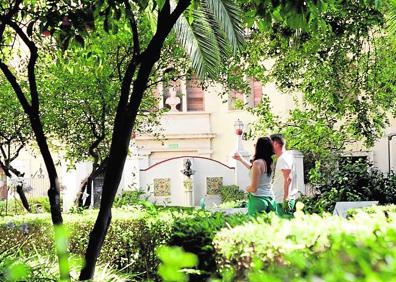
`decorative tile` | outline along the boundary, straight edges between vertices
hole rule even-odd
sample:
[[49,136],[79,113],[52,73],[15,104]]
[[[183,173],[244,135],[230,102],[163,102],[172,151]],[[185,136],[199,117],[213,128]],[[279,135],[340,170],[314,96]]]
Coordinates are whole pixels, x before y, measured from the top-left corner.
[[223,177],[208,177],[206,178],[207,190],[207,194],[210,195],[216,195],[220,193],[220,190],[223,185]]
[[170,178],[155,178],[154,181],[154,196],[170,196],[171,194],[171,182]]

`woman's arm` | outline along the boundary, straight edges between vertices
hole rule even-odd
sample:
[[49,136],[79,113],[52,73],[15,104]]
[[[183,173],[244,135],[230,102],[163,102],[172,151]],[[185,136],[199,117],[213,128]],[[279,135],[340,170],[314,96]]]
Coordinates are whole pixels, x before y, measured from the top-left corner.
[[262,172],[261,171],[260,164],[256,161],[254,161],[252,167],[252,171],[251,184],[247,187],[246,191],[248,192],[255,193],[257,190],[259,184],[260,178]]
[[241,162],[246,168],[250,169],[252,165],[251,162],[242,157],[239,152],[236,152],[233,157],[235,159]]

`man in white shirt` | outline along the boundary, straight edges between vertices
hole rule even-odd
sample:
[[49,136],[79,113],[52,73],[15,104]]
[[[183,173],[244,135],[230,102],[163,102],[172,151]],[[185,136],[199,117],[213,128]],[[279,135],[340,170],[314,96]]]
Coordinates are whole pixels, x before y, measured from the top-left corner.
[[274,193],[276,202],[280,206],[282,206],[284,211],[287,212],[294,210],[295,200],[297,193],[297,189],[295,184],[293,180],[293,176],[295,176],[295,170],[293,158],[291,154],[286,151],[286,143],[282,135],[278,134],[270,135],[273,142],[274,152],[277,157],[276,166],[274,172],[272,183],[272,189]]

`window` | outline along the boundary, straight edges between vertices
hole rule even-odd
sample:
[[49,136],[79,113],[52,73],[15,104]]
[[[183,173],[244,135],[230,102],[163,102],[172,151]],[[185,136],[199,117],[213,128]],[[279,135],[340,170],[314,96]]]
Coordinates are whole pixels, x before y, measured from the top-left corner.
[[253,107],[257,106],[261,101],[263,93],[262,89],[262,85],[261,82],[253,79],[252,78],[250,83],[251,87],[251,91],[252,103],[251,103]]
[[262,89],[262,85],[260,81],[254,80],[254,78],[250,79],[250,93],[249,95],[245,95],[235,90],[231,90],[229,97],[229,110],[235,110],[240,109],[245,105],[250,106],[248,107],[253,107],[257,106],[260,102],[262,98],[263,93]]
[[193,79],[187,81],[186,86],[187,106],[187,111],[204,111],[204,92],[197,79],[193,77]]
[[235,110],[242,109],[245,103],[245,95],[235,90],[231,90],[228,102],[229,110]]

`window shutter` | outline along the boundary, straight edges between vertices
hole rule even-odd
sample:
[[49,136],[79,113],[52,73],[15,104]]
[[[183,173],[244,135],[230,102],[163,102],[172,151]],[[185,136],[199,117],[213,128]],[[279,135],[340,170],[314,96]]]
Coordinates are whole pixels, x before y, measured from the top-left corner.
[[263,93],[262,89],[262,85],[261,82],[253,79],[252,82],[251,86],[252,90],[253,102],[253,106],[257,106],[260,102],[262,98]]
[[204,111],[204,92],[199,83],[195,78],[192,79],[187,81],[186,85],[187,103],[187,111]]

